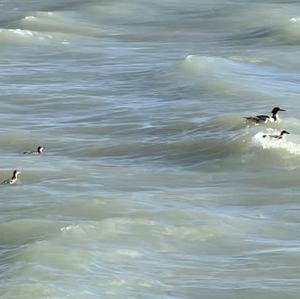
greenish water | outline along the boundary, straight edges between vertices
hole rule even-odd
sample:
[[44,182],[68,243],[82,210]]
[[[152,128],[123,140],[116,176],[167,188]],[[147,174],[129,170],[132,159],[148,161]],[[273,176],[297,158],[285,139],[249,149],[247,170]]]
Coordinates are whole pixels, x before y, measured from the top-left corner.
[[[0,297],[4,299],[65,298],[155,298],[178,299],[194,298],[263,299],[299,298],[300,235],[299,224],[300,127],[298,97],[300,90],[300,23],[299,4],[294,1],[236,1],[232,0],[142,1],[0,1],[0,147],[1,181],[10,177],[14,169],[22,170],[20,181],[16,186],[0,185]],[[280,114],[282,122],[265,126],[247,126],[243,116],[269,114],[276,105],[288,110]],[[290,132],[286,140],[273,141],[262,137],[265,133],[275,134],[284,128]],[[35,149],[39,144],[47,147],[43,155],[23,155],[24,151]]]

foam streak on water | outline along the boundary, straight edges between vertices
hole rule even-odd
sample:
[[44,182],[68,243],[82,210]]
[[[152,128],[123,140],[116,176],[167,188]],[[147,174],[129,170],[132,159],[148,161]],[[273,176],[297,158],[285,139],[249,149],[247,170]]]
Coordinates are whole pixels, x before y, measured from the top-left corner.
[[[300,198],[300,111],[298,103],[300,90],[299,35],[300,6],[297,2],[214,0],[89,1],[5,0],[0,3],[0,166],[0,182],[9,177],[14,169],[22,170],[21,181],[16,186],[0,185],[0,299],[34,299],[155,298],[178,299],[194,298],[293,299],[299,298]],[[276,105],[282,108],[280,123],[257,126],[246,123],[244,117],[260,114],[269,114]],[[277,134],[284,129],[290,132],[283,141],[264,138],[264,134]],[[39,144],[47,147],[44,155],[22,155],[24,151],[35,149]]]

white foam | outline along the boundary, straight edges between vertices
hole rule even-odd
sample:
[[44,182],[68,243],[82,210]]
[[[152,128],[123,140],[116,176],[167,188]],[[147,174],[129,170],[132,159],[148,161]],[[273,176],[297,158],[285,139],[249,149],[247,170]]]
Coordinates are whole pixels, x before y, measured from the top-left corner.
[[86,235],[88,232],[89,231],[94,228],[92,225],[86,224],[88,225],[70,225],[60,228],[61,233],[62,232],[64,236],[74,236],[72,237]]
[[292,17],[294,18],[290,18],[289,21],[292,23],[296,23],[300,21],[300,17]]
[[36,17],[32,16],[26,16],[24,19],[24,20],[29,21],[35,21],[36,19]]
[[30,15],[25,17],[19,21],[19,26],[21,28],[38,32],[53,32],[57,33],[66,34],[85,35],[98,37],[103,34],[102,30],[92,24],[87,23],[76,20],[71,16],[66,13],[41,12],[37,12],[33,15]]
[[31,30],[19,29],[0,29],[0,33],[3,34],[14,36],[20,36],[26,38],[38,38],[39,40],[43,40],[47,38],[49,39],[53,39],[53,36],[49,34],[45,35],[38,32],[35,32]]
[[281,139],[266,138],[262,137],[266,134],[280,134],[280,131],[272,129],[268,128],[270,129],[267,129],[267,132],[259,132],[254,136],[252,140],[255,145],[263,148],[264,149],[277,149],[284,150],[292,154],[296,155],[300,155],[300,145],[290,141],[287,141],[285,138]]
[[66,38],[58,33],[55,33],[55,35],[53,35],[47,32],[39,32],[27,29],[19,29],[21,28],[13,29],[8,29],[0,28],[0,41],[6,43],[4,42],[13,43],[17,43],[21,42],[21,43],[25,42],[34,43],[36,42],[43,43],[57,42],[63,45],[69,45],[70,43]]
[[142,254],[139,252],[135,250],[127,249],[119,249],[118,251],[117,249],[115,253],[120,256],[128,257],[133,258],[138,258],[142,257]]
[[34,35],[32,31],[28,30],[16,29],[9,29],[6,31],[10,32],[23,36],[30,36],[30,37]]
[[75,230],[79,230],[80,228],[80,226],[78,225],[71,225],[63,227],[60,229],[63,233],[64,232]]

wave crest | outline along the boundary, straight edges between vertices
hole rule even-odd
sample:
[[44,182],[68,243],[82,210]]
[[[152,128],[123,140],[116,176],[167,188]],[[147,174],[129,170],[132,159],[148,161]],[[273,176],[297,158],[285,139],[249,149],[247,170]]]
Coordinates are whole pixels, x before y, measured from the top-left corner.
[[6,44],[10,45],[11,44],[25,44],[36,43],[38,44],[42,43],[49,44],[54,42],[62,44],[69,44],[68,40],[62,36],[54,35],[49,33],[45,33],[24,29],[10,29],[0,28],[0,40],[1,44],[5,45]]
[[[202,90],[207,90],[215,92],[220,92],[223,94],[236,95],[240,97],[241,93],[245,96],[265,96],[271,93],[273,97],[275,92],[273,87],[274,75],[276,71],[274,69],[252,61],[245,58],[233,59],[219,57],[192,55],[188,55],[184,60],[182,64],[182,69],[188,75],[188,79],[196,85],[200,85]],[[256,78],[264,77],[263,81]],[[280,81],[277,88],[280,89]]]
[[62,12],[36,12],[34,15],[27,16],[18,22],[18,25],[24,29],[26,29],[41,32],[54,32],[68,34],[80,35],[94,37],[98,37],[102,35],[103,31],[99,28],[91,24],[80,21],[75,21]]

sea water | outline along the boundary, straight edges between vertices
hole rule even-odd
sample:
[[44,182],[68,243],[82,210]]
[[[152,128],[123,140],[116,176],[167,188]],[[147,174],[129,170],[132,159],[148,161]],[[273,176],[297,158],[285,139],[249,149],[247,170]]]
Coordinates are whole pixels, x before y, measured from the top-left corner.
[[[99,1],[1,0],[0,8],[0,181],[10,177],[14,169],[22,171],[18,185],[0,185],[0,298],[7,299],[92,299],[96,298],[233,299],[298,299],[300,295],[300,117],[299,99],[300,87],[300,5],[298,1],[194,0],[121,0]],[[280,113],[281,123],[254,127],[246,123],[244,117],[260,114],[269,114],[276,105],[288,111]],[[265,134],[277,134],[284,129],[291,133],[283,140],[272,140],[261,137]],[[24,151],[35,150],[39,145],[47,147],[43,155],[23,155]]]

